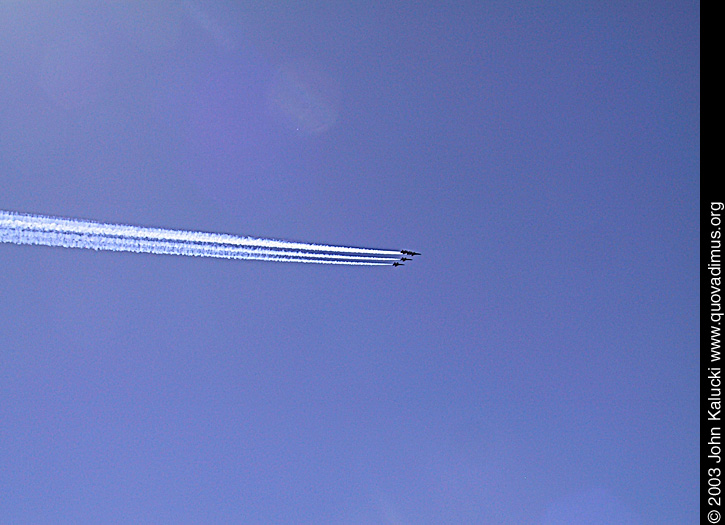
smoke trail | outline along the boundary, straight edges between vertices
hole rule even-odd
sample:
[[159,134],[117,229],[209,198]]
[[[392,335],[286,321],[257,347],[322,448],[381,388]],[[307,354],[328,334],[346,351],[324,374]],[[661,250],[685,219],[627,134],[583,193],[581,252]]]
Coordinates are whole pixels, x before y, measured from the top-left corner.
[[0,211],[0,225],[7,224],[15,228],[63,232],[71,232],[80,234],[117,235],[123,237],[133,237],[174,241],[197,242],[290,250],[341,253],[363,255],[381,255],[390,258],[400,256],[398,251],[293,242],[280,240],[235,236],[236,235],[189,231],[175,230],[103,223],[93,221],[70,219],[37,215],[22,214],[4,211]]
[[326,264],[379,266],[390,265],[397,260],[398,252],[393,251],[352,248],[240,237],[224,234],[170,230],[93,222],[42,216],[20,214],[0,210],[0,242],[104,250],[239,259]]

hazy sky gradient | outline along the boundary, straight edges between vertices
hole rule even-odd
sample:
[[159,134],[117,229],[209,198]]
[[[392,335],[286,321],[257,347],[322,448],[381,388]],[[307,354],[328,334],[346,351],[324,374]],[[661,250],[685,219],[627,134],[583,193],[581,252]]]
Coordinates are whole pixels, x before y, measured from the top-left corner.
[[7,523],[162,522],[400,524],[427,523],[557,524],[564,523],[697,523],[699,514],[699,343],[698,310],[700,7],[696,2],[544,2],[397,3],[229,2],[190,0],[183,2],[1,2],[0,12],[0,209],[169,228],[212,231],[310,242],[418,250],[424,255],[405,268],[343,268],[0,245],[0,518]]

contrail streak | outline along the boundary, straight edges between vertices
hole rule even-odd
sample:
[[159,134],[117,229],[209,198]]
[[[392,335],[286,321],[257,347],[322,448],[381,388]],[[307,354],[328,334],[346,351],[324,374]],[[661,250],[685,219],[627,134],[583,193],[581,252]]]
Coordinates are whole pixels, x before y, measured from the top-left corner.
[[151,228],[17,213],[0,210],[0,242],[10,243],[131,252],[287,262],[347,265],[358,265],[375,266],[390,265],[398,259],[399,252],[395,251],[282,241],[212,233]]
[[201,242],[220,244],[229,244],[291,250],[302,250],[373,255],[398,256],[400,251],[349,247],[293,242],[278,240],[237,236],[228,234],[175,230],[103,223],[92,221],[24,214],[2,211],[0,214],[12,216],[18,226],[53,231],[69,231],[77,233],[95,233],[101,235],[113,235],[142,237],[150,239],[173,240]]

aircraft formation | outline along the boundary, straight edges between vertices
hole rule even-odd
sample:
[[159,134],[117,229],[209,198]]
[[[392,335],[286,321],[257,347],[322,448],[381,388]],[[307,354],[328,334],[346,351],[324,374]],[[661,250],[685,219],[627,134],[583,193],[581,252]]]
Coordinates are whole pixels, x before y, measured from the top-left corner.
[[335,265],[376,266],[402,266],[420,253],[407,250],[389,250],[309,243],[196,231],[189,231],[97,222],[89,220],[56,217],[0,210],[0,243],[5,243],[126,252],[265,261]]
[[[415,255],[422,255],[418,252],[416,252],[405,250],[401,250],[400,253],[404,255],[404,256],[400,258],[400,261],[397,261],[393,263],[394,268],[395,267],[400,266],[405,266],[404,262],[407,261],[411,261]],[[405,255],[409,255],[412,257],[405,257]]]

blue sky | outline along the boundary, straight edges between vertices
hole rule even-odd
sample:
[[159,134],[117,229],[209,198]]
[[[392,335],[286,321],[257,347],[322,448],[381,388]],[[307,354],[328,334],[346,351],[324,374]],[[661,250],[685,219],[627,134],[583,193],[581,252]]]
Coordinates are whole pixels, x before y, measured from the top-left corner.
[[536,2],[398,3],[187,2],[67,3],[2,2],[0,19],[0,209],[172,228],[225,232],[311,242],[416,250],[424,254],[404,268],[360,268],[218,260],[0,245],[0,514],[6,522],[440,523],[697,523],[699,514],[698,308],[699,114],[699,3],[687,2]]

